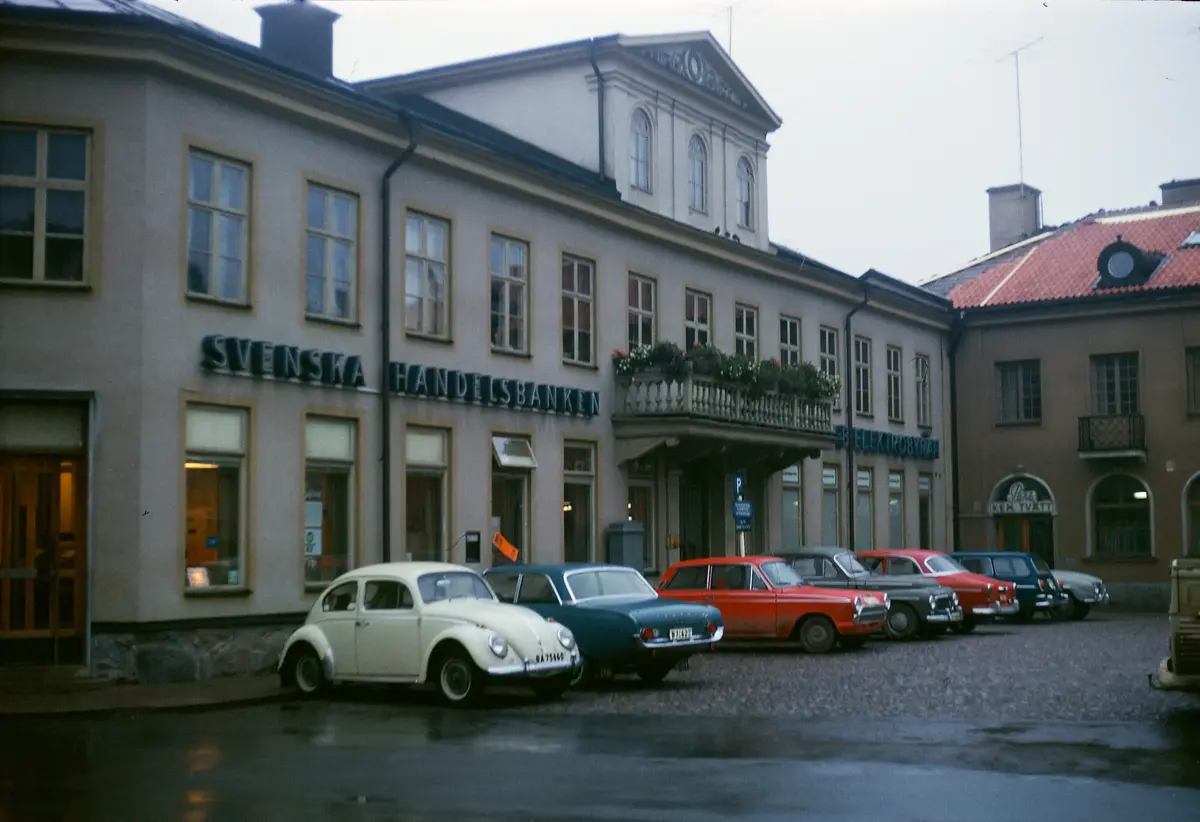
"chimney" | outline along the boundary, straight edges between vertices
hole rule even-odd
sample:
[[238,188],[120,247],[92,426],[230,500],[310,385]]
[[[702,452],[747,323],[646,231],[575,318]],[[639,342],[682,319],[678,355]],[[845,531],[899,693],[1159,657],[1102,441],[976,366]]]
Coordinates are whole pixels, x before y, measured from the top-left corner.
[[1041,191],[1027,184],[1015,184],[987,189],[989,207],[990,251],[995,251],[1034,236],[1042,230]]
[[333,25],[341,15],[306,0],[293,1],[260,6],[255,9],[261,18],[260,35],[260,49],[265,56],[289,67],[324,79],[333,77]]
[[1160,185],[1162,207],[1178,206],[1188,204],[1200,204],[1200,177],[1186,180],[1174,180]]

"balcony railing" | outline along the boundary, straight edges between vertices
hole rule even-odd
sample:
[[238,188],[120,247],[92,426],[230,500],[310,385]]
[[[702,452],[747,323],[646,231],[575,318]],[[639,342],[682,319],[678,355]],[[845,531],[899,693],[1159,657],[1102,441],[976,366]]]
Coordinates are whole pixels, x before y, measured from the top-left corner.
[[1079,418],[1078,439],[1078,449],[1081,454],[1102,454],[1108,452],[1126,452],[1133,451],[1146,452],[1144,416],[1138,414],[1090,416]]
[[620,407],[624,414],[639,417],[662,416],[680,416],[755,426],[807,434],[833,435],[830,403],[774,393],[753,395],[745,389],[723,387],[711,378],[689,374],[679,379],[657,375],[639,374],[621,379],[624,389]]

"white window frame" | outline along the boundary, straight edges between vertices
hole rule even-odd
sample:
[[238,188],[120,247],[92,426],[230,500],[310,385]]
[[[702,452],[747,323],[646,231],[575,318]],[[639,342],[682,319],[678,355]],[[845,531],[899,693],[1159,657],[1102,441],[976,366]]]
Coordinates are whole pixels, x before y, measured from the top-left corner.
[[[249,303],[251,268],[251,224],[253,204],[253,168],[249,163],[196,148],[190,148],[188,157],[187,218],[187,251],[186,292],[189,297],[231,304],[245,305]],[[241,266],[240,293],[235,297],[222,296],[220,292],[220,268],[217,262],[224,257],[238,260]],[[243,174],[242,209],[222,203],[222,168],[238,169]],[[213,196],[211,201],[196,200],[193,196],[193,163],[196,159],[212,163],[211,183]],[[237,258],[221,254],[221,218],[240,221],[239,241],[241,257]],[[207,254],[208,261],[208,291],[193,290],[190,275],[192,252]],[[208,213],[210,222],[209,244],[207,249],[194,249],[192,245],[192,212]]]
[[865,417],[873,417],[873,397],[872,384],[873,380],[872,359],[872,342],[870,338],[860,335],[855,335],[853,339],[854,375],[854,410],[857,415]]
[[[67,287],[85,285],[90,282],[89,259],[91,244],[89,240],[91,226],[92,132],[85,130],[0,121],[0,131],[34,132],[35,138],[35,165],[33,177],[0,171],[0,186],[21,189],[32,189],[34,194],[33,231],[7,230],[1,232],[6,236],[32,237],[33,249],[31,278],[9,277],[0,272],[0,281],[27,284],[33,283],[50,287]],[[83,179],[49,178],[49,150],[50,136],[57,134],[84,137],[85,166]],[[82,192],[84,200],[82,236],[49,232],[47,222],[47,206],[49,191]],[[81,240],[81,266],[79,280],[55,280],[46,278],[46,242],[48,238]]]
[[[685,349],[689,350],[694,347],[711,343],[712,337],[712,317],[713,300],[711,294],[690,288],[685,290],[684,325]],[[706,321],[700,321],[701,312],[700,305],[705,306],[704,316],[708,317]],[[689,330],[692,334],[692,341],[689,346],[687,339]],[[690,301],[690,311],[693,319],[688,319]]]
[[[405,220],[405,330],[408,335],[444,340],[450,339],[450,323],[452,286],[451,256],[452,226],[449,220],[421,212],[408,211]],[[444,244],[440,257],[430,250],[429,233],[432,226],[440,227]],[[441,298],[437,299],[429,285],[429,274],[441,271]],[[408,272],[410,265],[418,268],[416,293],[410,287]],[[414,227],[417,235],[415,248],[411,241]],[[409,301],[416,299],[416,308],[410,308]]]
[[[306,185],[305,220],[306,229],[305,256],[305,312],[307,317],[351,323],[358,320],[359,228],[359,198],[357,194],[310,181]],[[349,269],[347,311],[345,315],[338,315],[334,309],[335,302],[334,249],[339,245],[348,248]],[[322,310],[313,311],[308,304],[308,280],[315,278],[312,270],[313,258],[310,253],[310,242],[318,239],[322,245],[320,278],[322,282]],[[348,233],[340,233],[334,225],[335,205],[340,202],[348,204],[350,209],[350,224]],[[312,225],[311,197],[318,192],[326,198],[320,227]]]
[[644,108],[636,107],[631,117],[630,134],[630,185],[635,189],[648,193],[652,193],[652,176],[653,124],[651,118]]
[[[821,506],[820,528],[822,544],[836,546],[842,545],[843,525],[841,514],[842,489],[840,485],[840,479],[841,471],[839,466],[823,464],[822,471]],[[836,533],[831,541],[825,530],[826,500],[832,492],[834,502],[834,516]]]
[[689,173],[689,210],[696,213],[704,214],[708,211],[707,193],[708,163],[708,153],[706,143],[700,135],[695,134],[690,138],[688,149]]
[[[530,321],[529,316],[530,294],[530,260],[531,248],[528,242],[493,232],[490,239],[490,250],[494,250],[498,243],[503,250],[503,271],[490,270],[490,282],[493,288],[499,283],[503,290],[502,310],[499,314],[489,306],[490,313],[489,332],[492,351],[526,354],[530,351]],[[511,296],[514,289],[520,289],[519,307],[521,344],[515,346],[510,343],[509,331],[514,315],[509,311],[513,301]],[[521,249],[524,261],[520,276],[514,276],[512,272],[511,251],[515,248]],[[502,340],[498,344],[490,324],[499,316],[502,321]],[[489,270],[493,255],[489,253]]]
[[[184,473],[185,499],[188,470],[210,470],[198,466],[209,465],[226,468],[235,468],[238,472],[238,500],[237,523],[238,544],[237,561],[237,583],[213,586],[208,580],[207,573],[193,577],[194,569],[187,566],[186,543],[183,547],[185,572],[184,589],[186,595],[201,595],[214,591],[242,590],[248,587],[247,576],[249,561],[250,478],[251,468],[249,456],[251,435],[251,410],[246,407],[205,403],[188,403],[185,407],[185,448]],[[190,419],[192,410],[239,418],[241,444],[238,452],[193,446],[189,442]],[[186,503],[182,512],[186,529],[188,513]],[[202,577],[205,583],[198,584]]]
[[885,362],[887,381],[887,409],[889,422],[903,423],[904,419],[903,388],[903,350],[898,346],[888,344],[885,349]]
[[[757,307],[744,303],[735,303],[734,310],[735,315],[734,330],[735,353],[753,359],[757,359],[758,353],[758,319],[759,313]],[[747,330],[748,325],[753,327]]]
[[780,329],[780,335],[779,346],[781,363],[787,365],[800,365],[802,358],[801,319],[785,315],[781,315],[779,319]]
[[[305,459],[301,490],[304,503],[307,509],[307,477],[309,472],[344,475],[347,486],[346,503],[346,571],[356,568],[358,509],[357,480],[359,427],[355,419],[315,414],[305,414]],[[311,440],[310,433],[312,425],[334,425],[350,432],[349,443],[349,456],[331,456],[311,453]],[[324,581],[310,582],[304,574],[304,587],[309,590],[322,590],[331,583]],[[307,560],[302,547],[302,558]]]
[[915,358],[915,377],[917,400],[917,426],[924,428],[932,427],[932,384],[931,361],[928,355],[918,353]]
[[[657,338],[657,281],[652,278],[632,272],[628,272],[628,283],[627,306],[627,344],[630,351],[641,346],[653,345]],[[650,321],[650,332],[649,339],[642,339],[642,331],[643,321],[648,317]],[[648,308],[643,303],[643,295],[648,284],[651,304]],[[636,329],[636,338],[633,330]]]
[[749,159],[745,156],[738,158],[736,171],[737,183],[737,220],[740,227],[751,230],[755,229],[755,186],[754,169]]
[[[855,492],[855,507],[854,512],[856,529],[855,536],[855,550],[870,550],[874,548],[875,536],[874,480],[874,471],[870,468],[857,468],[856,473]],[[861,507],[865,501],[866,506],[864,530],[864,512]]]
[[[818,366],[820,371],[832,377],[836,377],[840,374],[839,351],[840,335],[838,329],[822,325],[819,329],[819,358]],[[832,408],[840,411],[842,398],[840,390],[833,398]]]
[[[560,267],[564,274],[568,266],[572,268],[573,289],[562,286],[560,303],[561,307],[560,324],[563,362],[588,366],[595,366],[596,332],[595,302],[594,297],[596,289],[596,264],[594,260],[573,254],[562,253]],[[581,337],[580,318],[585,312],[588,319],[588,339],[586,351],[581,351],[580,339]],[[588,287],[586,292],[580,289],[580,270],[587,270]],[[566,339],[569,332],[573,338],[574,355],[568,355],[566,348]],[[568,304],[573,314],[573,327],[568,330],[567,323]]]
[[[433,426],[405,425],[405,492],[407,501],[407,488],[408,478],[412,476],[430,477],[436,479],[440,487],[441,501],[441,522],[438,524],[443,555],[439,560],[449,562],[454,559],[448,555],[452,551],[450,544],[449,503],[448,496],[450,467],[452,451],[452,430]],[[419,436],[424,434],[437,436],[442,439],[443,453],[440,462],[419,459],[413,454],[409,444],[414,435]],[[407,534],[407,510],[404,526]]]
[[[587,525],[588,543],[587,555],[581,562],[596,562],[597,549],[596,540],[597,506],[597,470],[598,450],[595,442],[583,441],[565,440],[562,448],[563,466],[562,478],[563,486],[563,513],[566,514],[566,485],[586,486],[588,490],[589,520]],[[567,467],[566,456],[569,449],[585,451],[589,454],[590,470],[582,471]],[[566,524],[564,515],[561,535],[564,553],[564,561],[578,561],[566,559]]]

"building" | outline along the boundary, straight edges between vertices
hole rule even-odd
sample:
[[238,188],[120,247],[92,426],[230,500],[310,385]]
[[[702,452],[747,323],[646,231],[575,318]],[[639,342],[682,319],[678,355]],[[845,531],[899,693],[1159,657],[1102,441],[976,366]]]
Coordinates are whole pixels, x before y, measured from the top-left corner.
[[1160,204],[1092,214],[1058,228],[1041,225],[1041,192],[1028,185],[990,189],[991,252],[958,271],[925,284],[953,301],[958,317],[954,360],[958,494],[956,545],[1032,551],[1056,567],[1096,574],[1106,580],[1115,602],[1166,609],[1169,561],[1184,554],[1200,552],[1200,240],[1200,179],[1164,183]]
[[[459,67],[352,87],[331,77],[334,13],[308,2],[263,7],[261,50],[133,0],[64,1],[56,6],[5,0],[1,186],[13,208],[0,229],[0,659],[85,664],[93,673],[155,681],[268,669],[283,638],[331,578],[354,565],[389,559],[444,559],[480,567],[495,561],[605,558],[608,528],[640,523],[645,570],[653,574],[678,557],[736,551],[732,481],[745,478],[747,551],[789,541],[945,545],[949,528],[945,410],[947,301],[873,271],[857,278],[767,240],[766,137],[780,122],[709,35],[606,39],[504,58],[487,70],[527,110],[541,110],[553,74],[561,106],[579,108],[579,130],[523,128],[486,107],[498,90],[474,88],[480,73]],[[608,352],[668,341],[691,348],[707,342],[751,360],[812,361],[827,374],[853,373],[852,415],[821,400],[812,373],[794,394],[760,393],[694,368],[671,379],[652,370],[617,375]],[[687,163],[667,146],[704,146]]]

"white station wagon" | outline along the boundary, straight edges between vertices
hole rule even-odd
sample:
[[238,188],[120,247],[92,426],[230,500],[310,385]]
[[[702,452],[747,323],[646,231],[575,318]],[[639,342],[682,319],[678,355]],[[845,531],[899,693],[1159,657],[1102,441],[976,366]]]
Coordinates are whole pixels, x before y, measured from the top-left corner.
[[553,699],[566,691],[581,664],[575,638],[566,626],[549,621],[526,607],[499,602],[481,575],[465,567],[445,563],[405,562],[371,565],[348,572],[332,582],[311,609],[304,624],[291,635],[282,649],[278,670],[284,687],[294,687],[306,696],[317,694],[333,682],[434,683],[444,701],[457,707],[477,702],[489,680],[519,681],[528,684],[537,695]]

